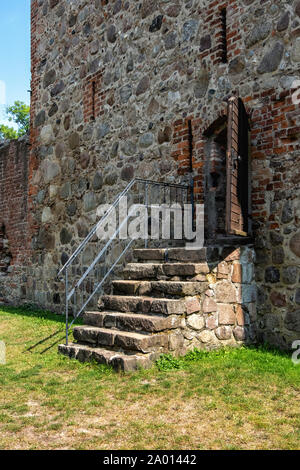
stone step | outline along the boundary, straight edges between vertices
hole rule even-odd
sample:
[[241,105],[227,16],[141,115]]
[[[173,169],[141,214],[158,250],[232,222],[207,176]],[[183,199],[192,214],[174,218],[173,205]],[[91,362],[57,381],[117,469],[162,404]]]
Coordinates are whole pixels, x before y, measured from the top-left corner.
[[121,348],[125,350],[136,351],[144,353],[149,353],[155,351],[166,351],[168,347],[168,341],[169,339],[167,334],[151,334],[131,332],[95,327],[85,325],[83,326],[77,326],[73,328],[73,333],[75,340],[81,343],[87,343],[96,346],[114,348]]
[[136,354],[128,354],[107,349],[91,347],[92,346],[70,342],[68,346],[63,344],[59,345],[59,352],[71,358],[77,359],[81,362],[86,362],[95,361],[100,364],[111,366],[116,370],[129,371],[137,370],[139,368],[150,368],[155,360],[159,357],[160,353]]
[[194,282],[170,281],[148,281],[126,280],[117,280],[112,282],[114,294],[141,295],[153,295],[157,294],[165,296],[191,296],[203,293],[208,287],[208,283]]
[[147,261],[176,262],[195,262],[193,263],[205,262],[207,259],[207,250],[205,247],[196,250],[192,250],[184,248],[149,249],[135,249],[133,252],[135,258],[142,261]]
[[151,313],[157,313],[167,315],[177,314],[182,316],[186,311],[186,305],[184,300],[150,297],[146,297],[115,295],[105,295],[101,297],[102,306],[100,306],[101,310],[108,310],[122,312]]
[[115,328],[120,330],[133,331],[140,331],[152,333],[159,332],[180,327],[181,321],[180,317],[178,315],[172,316],[148,315],[132,313],[108,312],[95,312],[91,311],[89,312],[85,312],[83,316],[83,321],[85,325],[93,326],[101,328]]
[[211,272],[207,263],[152,263],[148,263],[131,263],[127,264],[123,272],[124,279],[136,280],[157,279],[163,279],[176,276],[181,278],[192,277],[202,275],[202,279],[199,276],[199,280],[205,280],[205,275]]

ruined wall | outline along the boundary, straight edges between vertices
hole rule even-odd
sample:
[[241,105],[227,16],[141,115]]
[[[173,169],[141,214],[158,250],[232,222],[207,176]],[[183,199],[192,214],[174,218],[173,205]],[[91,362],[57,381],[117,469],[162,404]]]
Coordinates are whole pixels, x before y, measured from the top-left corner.
[[18,299],[24,295],[24,290],[21,285],[26,282],[26,278],[22,277],[23,271],[22,266],[29,264],[31,263],[30,244],[27,229],[28,206],[27,202],[28,188],[28,172],[29,152],[28,137],[23,137],[22,139],[16,140],[0,145],[0,301]]
[[299,106],[292,102],[292,84],[300,75],[300,1],[247,0],[209,1],[146,0],[142,1],[32,0],[32,104],[31,151],[29,165],[28,235],[27,242],[32,248],[32,267],[23,288],[27,297],[43,306],[61,310],[63,285],[54,281],[56,271],[80,242],[95,221],[95,210],[99,203],[111,202],[133,177],[170,181],[187,181],[189,165],[188,120],[192,125],[195,192],[199,200],[203,200],[204,174],[207,140],[202,134],[217,118],[226,112],[226,100],[234,91],[244,100],[251,119],[253,222],[256,241],[259,327],[264,339],[289,347],[291,340],[299,335],[299,217],[297,204],[299,197],[299,125],[297,119]]

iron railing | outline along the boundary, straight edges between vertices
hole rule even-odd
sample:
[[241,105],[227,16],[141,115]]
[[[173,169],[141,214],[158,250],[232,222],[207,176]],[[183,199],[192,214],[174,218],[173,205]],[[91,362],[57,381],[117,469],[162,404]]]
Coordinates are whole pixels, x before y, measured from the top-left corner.
[[[175,183],[159,182],[135,178],[128,185],[117,197],[113,203],[73,253],[58,274],[58,279],[64,275],[65,289],[66,342],[67,346],[71,327],[101,289],[113,271],[136,240],[131,238],[120,239],[119,235],[122,229],[127,223],[131,216],[130,207],[139,204],[146,206],[177,203],[182,205],[189,202],[190,186]],[[121,221],[116,227],[113,234],[107,240],[99,239],[97,233],[107,225],[112,214],[118,215]],[[119,209],[119,205],[123,198],[127,198],[127,216],[121,220]],[[73,313],[73,320],[69,322],[69,315]],[[145,241],[145,247],[149,246],[146,236]]]

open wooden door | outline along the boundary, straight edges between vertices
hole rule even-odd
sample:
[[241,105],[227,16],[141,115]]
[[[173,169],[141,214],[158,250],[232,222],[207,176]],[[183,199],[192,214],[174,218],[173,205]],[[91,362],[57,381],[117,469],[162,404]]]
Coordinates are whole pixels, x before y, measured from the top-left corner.
[[232,235],[249,236],[249,140],[249,126],[248,117],[243,103],[241,99],[236,97],[229,98],[228,107],[227,149],[226,156],[227,190],[226,203],[226,232]]

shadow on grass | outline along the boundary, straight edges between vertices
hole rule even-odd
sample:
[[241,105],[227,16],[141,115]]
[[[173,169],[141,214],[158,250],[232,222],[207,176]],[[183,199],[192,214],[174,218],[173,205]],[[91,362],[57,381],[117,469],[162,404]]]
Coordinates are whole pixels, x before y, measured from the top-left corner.
[[[43,345],[58,335],[65,332],[65,319],[64,315],[60,315],[49,311],[41,310],[31,305],[26,304],[22,306],[17,307],[7,306],[0,306],[0,312],[8,313],[10,314],[19,315],[23,317],[29,317],[37,319],[43,319],[51,321],[60,324],[60,327],[54,332],[38,341],[38,342],[23,351],[26,352],[30,352],[37,348],[38,346]],[[53,343],[41,351],[40,350],[40,355],[45,353],[58,344],[64,342],[65,338],[65,334]],[[74,324],[74,326],[82,323],[82,319],[78,319]]]
[[31,317],[44,319],[64,324],[65,323],[65,319],[64,315],[60,315],[50,311],[42,310],[36,308],[32,305],[27,305],[27,304],[22,306],[16,307],[4,305],[5,306],[0,306],[0,311],[7,313],[13,314],[20,315],[24,317]]
[[[49,340],[50,340],[59,334],[63,332],[63,331],[64,330],[60,329],[58,330],[52,334],[44,338],[28,348],[23,351],[26,352],[30,352],[36,348],[37,347],[45,343]],[[49,346],[48,346],[40,352],[40,354],[44,354],[45,353],[51,349],[56,345],[61,343],[61,342],[65,340],[65,335],[61,337],[56,341]]]
[[[43,344],[47,347],[41,351],[40,354],[44,354],[57,344],[64,342],[65,338],[65,334],[58,339],[56,337],[60,333],[65,333],[65,316],[49,311],[41,310],[32,305],[26,305],[15,307],[4,305],[0,305],[0,312],[18,315],[25,317],[29,317],[37,319],[45,319],[61,325],[57,330],[28,348],[23,352],[31,352],[39,346]],[[179,368],[182,363],[189,363],[201,360],[207,357],[227,355],[230,349],[226,348],[222,348],[214,351],[209,351],[194,349],[181,358],[175,358],[170,354],[162,355],[157,364],[160,370],[167,370]],[[281,350],[267,343],[256,345],[248,345],[241,348],[242,351],[255,351],[263,353],[269,353],[274,356],[279,356],[287,358],[290,358],[290,351]],[[50,345],[47,346],[44,344],[54,338],[57,340]],[[82,324],[82,318],[76,320],[74,326]]]

